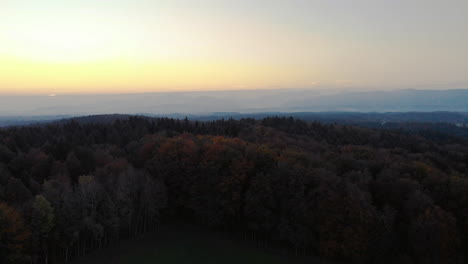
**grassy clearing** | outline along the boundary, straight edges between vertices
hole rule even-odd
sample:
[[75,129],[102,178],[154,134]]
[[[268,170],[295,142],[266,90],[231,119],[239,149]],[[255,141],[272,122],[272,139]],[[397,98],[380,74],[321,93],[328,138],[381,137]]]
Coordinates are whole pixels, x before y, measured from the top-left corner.
[[186,226],[178,227],[165,227],[159,231],[148,234],[138,239],[124,242],[115,247],[95,252],[88,255],[75,261],[74,264],[112,263],[115,264],[151,264],[155,263],[170,264],[188,263],[195,264],[199,263],[208,264],[217,264],[221,263],[230,264],[248,264],[252,263],[272,264],[295,263],[331,263],[309,258],[305,259],[292,256],[287,256],[273,251],[260,248],[250,243],[227,237],[226,235],[219,234],[208,231]]

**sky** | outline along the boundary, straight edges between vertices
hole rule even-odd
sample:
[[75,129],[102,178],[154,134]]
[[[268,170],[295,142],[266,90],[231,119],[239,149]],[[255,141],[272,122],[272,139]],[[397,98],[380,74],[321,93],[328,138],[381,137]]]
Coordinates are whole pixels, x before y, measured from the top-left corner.
[[364,87],[370,89],[424,87],[450,88],[452,84],[468,84],[468,0],[214,0],[99,0],[0,0],[0,94],[129,93],[172,91],[299,88],[316,89],[323,87],[349,88]]

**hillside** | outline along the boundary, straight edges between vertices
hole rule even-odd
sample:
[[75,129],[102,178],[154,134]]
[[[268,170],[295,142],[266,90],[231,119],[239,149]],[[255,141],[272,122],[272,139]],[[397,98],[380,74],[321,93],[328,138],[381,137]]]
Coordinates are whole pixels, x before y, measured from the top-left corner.
[[86,122],[84,118],[37,126],[14,127],[0,130],[0,260],[4,263],[64,263],[97,249],[106,248],[126,239],[156,230],[164,224],[182,220],[212,230],[222,230],[261,245],[271,244],[299,254],[355,263],[462,263],[468,250],[468,198],[468,143],[464,139],[428,137],[422,134],[352,126],[302,121],[294,118],[234,119],[205,122],[164,118],[131,117],[119,118],[109,117],[110,122],[102,122],[102,117],[89,117],[97,122]]

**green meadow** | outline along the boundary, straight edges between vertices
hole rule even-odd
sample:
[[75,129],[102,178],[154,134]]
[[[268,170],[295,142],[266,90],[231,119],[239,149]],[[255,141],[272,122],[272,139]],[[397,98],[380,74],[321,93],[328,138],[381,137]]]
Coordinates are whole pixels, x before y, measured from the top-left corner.
[[182,227],[165,227],[158,231],[151,233],[139,238],[123,242],[119,245],[104,250],[96,251],[76,260],[73,264],[92,264],[96,263],[133,264],[137,263],[142,264],[158,263],[167,264],[191,263],[216,264],[222,263],[229,264],[237,264],[241,263],[246,264],[254,263],[271,264],[296,263],[329,263],[314,258],[297,257],[290,253],[280,252],[276,250],[268,249],[258,246],[254,243],[248,242],[225,235],[191,227],[184,226]]

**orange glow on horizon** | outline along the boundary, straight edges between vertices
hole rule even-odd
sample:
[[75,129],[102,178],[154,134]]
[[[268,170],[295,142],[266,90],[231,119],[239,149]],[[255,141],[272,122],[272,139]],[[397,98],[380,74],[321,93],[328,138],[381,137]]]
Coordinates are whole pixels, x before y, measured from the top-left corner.
[[[286,88],[314,88],[317,83],[345,88],[350,87],[408,87],[423,84],[466,82],[468,34],[464,34],[466,15],[462,11],[465,4],[453,5],[444,4],[440,1],[428,7],[438,11],[441,20],[435,21],[433,15],[413,3],[400,4],[395,1],[383,1],[359,0],[351,2],[290,0],[290,2],[265,0],[251,1],[206,0],[194,1],[163,0],[159,1],[137,0],[118,0],[114,2],[83,0],[68,2],[52,0],[5,0],[0,5],[0,94],[29,93],[55,94],[66,93],[122,93],[189,90],[263,89]],[[407,14],[396,19],[387,13],[391,9]],[[359,7],[355,12],[349,12],[350,6]]]

